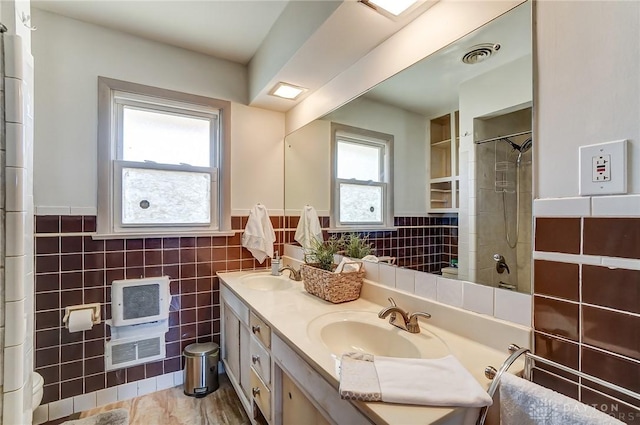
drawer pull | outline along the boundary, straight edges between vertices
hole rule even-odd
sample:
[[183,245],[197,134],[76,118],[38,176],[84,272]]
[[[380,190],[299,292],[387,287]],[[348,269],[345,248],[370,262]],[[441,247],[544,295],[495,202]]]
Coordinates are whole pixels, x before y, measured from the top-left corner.
[[252,355],[252,363],[257,364],[255,363],[259,362],[260,358],[258,355]]
[[259,333],[260,331],[260,326],[258,325],[253,325],[252,328],[252,332],[255,333]]
[[260,394],[260,388],[258,387],[253,387],[252,389],[252,393],[254,397],[255,397]]

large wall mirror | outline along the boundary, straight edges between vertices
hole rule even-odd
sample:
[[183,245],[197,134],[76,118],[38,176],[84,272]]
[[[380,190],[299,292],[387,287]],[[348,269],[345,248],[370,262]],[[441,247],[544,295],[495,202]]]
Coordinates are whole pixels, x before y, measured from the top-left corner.
[[[398,266],[522,292],[531,292],[532,214],[532,150],[536,148],[532,136],[532,5],[528,1],[382,83],[355,99],[287,136],[285,146],[285,214],[290,217],[289,226],[294,227],[305,204],[315,207],[327,233],[356,231],[367,234],[379,257],[385,257]],[[292,241],[292,231],[287,233],[287,243]]]

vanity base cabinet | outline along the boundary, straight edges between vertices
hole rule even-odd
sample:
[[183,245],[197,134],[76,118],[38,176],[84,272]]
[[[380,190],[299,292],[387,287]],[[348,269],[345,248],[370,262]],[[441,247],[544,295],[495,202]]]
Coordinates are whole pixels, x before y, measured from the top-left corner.
[[282,425],[329,425],[328,420],[324,418],[320,412],[287,375],[283,372],[282,379]]
[[225,368],[228,377],[238,394],[240,400],[248,413],[251,412],[250,404],[251,396],[250,357],[250,333],[248,325],[249,321],[249,310],[241,301],[227,290],[223,287],[222,292],[222,316],[223,324],[222,347],[222,358]]
[[[341,399],[338,390],[330,384],[303,359],[283,341],[276,335],[272,335],[272,347],[271,354],[278,373],[282,375],[279,386],[274,391],[281,393],[275,398],[280,401],[280,406],[283,425],[286,416],[285,409],[287,405],[284,399],[289,395],[284,391],[286,378],[291,381],[312,405],[318,414],[313,417],[317,419],[319,415],[322,419],[317,422],[310,422],[316,424],[348,424],[352,425],[371,424],[370,420],[359,411],[351,402]],[[287,413],[291,415],[311,415],[310,409],[303,407],[301,412]]]

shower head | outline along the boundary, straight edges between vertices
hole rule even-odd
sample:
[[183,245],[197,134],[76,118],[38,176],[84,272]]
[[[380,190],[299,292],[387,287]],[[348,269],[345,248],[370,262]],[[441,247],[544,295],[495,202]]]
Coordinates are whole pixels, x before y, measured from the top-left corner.
[[519,145],[508,138],[504,138],[500,140],[507,142],[505,143],[507,143],[511,146],[513,150],[517,151],[520,153],[524,153],[530,150],[532,146],[532,138],[529,138],[526,140],[520,145]]
[[526,140],[520,145],[519,150],[522,153],[524,153],[528,151],[532,148],[532,139],[531,137]]

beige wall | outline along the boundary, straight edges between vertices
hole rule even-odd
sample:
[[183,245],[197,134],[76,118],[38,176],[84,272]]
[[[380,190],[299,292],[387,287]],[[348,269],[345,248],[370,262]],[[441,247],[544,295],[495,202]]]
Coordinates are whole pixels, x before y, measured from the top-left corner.
[[232,210],[248,209],[257,202],[261,202],[270,208],[282,210],[283,194],[282,183],[284,120],[284,114],[243,106],[247,99],[247,69],[241,65],[125,34],[35,9],[33,14],[39,28],[33,37],[33,52],[36,62],[36,78],[35,173],[35,207],[70,207],[72,213],[95,214],[97,182],[97,77],[101,76],[232,101],[232,108]]
[[537,198],[570,197],[578,195],[578,146],[629,138],[629,193],[640,193],[640,50],[637,45],[640,38],[640,1],[538,1],[536,5],[537,32],[536,37],[537,73],[534,77],[537,85],[535,112],[537,123],[534,179],[536,178]]

